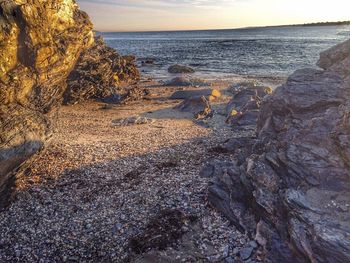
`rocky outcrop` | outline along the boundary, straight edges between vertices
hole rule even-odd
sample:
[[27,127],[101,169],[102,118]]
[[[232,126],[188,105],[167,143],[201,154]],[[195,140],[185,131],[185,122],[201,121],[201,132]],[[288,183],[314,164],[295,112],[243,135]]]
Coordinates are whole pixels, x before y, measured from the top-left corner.
[[317,64],[320,67],[327,70],[328,72],[332,72],[335,73],[343,78],[347,80],[349,80],[350,76],[350,67],[349,69],[350,61],[350,55],[349,57],[350,49],[350,40],[347,41],[336,46],[330,49],[325,51],[320,54],[320,58]]
[[50,113],[55,106],[59,105],[63,94],[66,88],[66,80],[76,63],[81,53],[92,45],[93,41],[92,25],[87,15],[79,10],[74,0],[54,0],[40,1],[18,0],[0,0],[0,45],[1,49],[0,56],[0,207],[4,206],[10,194],[10,187],[13,182],[13,173],[31,157],[43,147],[51,135]]
[[245,231],[252,235],[264,250],[267,262],[350,262],[350,126],[349,81],[350,42],[348,41],[322,53],[318,64],[324,70],[307,69],[299,70],[289,77],[287,83],[277,88],[273,94],[263,99],[257,125],[257,136],[252,138],[233,139],[234,147],[229,148],[235,161],[218,172],[210,173],[214,169],[207,165],[202,173],[212,177],[208,198],[212,204],[225,214],[241,231]]
[[29,159],[41,150],[51,136],[52,130],[52,112],[62,103],[63,97],[65,103],[74,103],[93,98],[110,100],[115,98],[127,101],[140,97],[146,91],[134,88],[128,90],[119,88],[122,84],[131,82],[139,79],[139,73],[135,65],[135,58],[131,56],[120,57],[117,52],[105,45],[102,38],[94,38],[91,23],[86,13],[80,11],[74,0],[54,0],[40,1],[18,0],[0,0],[0,46],[2,50],[0,54],[0,209],[5,206],[11,194],[11,188],[14,183],[14,175],[19,167],[29,163]]
[[90,99],[105,99],[124,93],[121,84],[123,84],[137,81],[141,77],[135,63],[136,59],[132,56],[121,56],[112,48],[106,46],[102,37],[96,37],[93,46],[82,53],[78,62],[68,78],[68,87],[64,95],[64,104],[72,104]]

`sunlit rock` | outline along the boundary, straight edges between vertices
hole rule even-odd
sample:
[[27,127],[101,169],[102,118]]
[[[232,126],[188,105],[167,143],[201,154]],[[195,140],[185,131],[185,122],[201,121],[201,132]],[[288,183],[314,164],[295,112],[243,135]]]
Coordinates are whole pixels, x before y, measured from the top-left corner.
[[109,98],[118,96],[122,100],[125,93],[120,84],[128,84],[139,80],[140,74],[135,64],[135,57],[131,56],[121,56],[112,48],[106,45],[102,37],[96,37],[93,45],[82,53],[74,69],[68,77],[68,86],[64,94],[64,104],[72,104],[84,101],[90,99],[98,99],[103,100]]
[[11,191],[9,185],[16,170],[43,147],[51,135],[51,130],[50,112],[59,104],[66,87],[66,79],[75,65],[82,51],[90,47],[93,43],[92,25],[87,15],[79,10],[74,0],[52,0],[40,1],[18,0],[0,0],[0,139],[0,208],[5,205]]

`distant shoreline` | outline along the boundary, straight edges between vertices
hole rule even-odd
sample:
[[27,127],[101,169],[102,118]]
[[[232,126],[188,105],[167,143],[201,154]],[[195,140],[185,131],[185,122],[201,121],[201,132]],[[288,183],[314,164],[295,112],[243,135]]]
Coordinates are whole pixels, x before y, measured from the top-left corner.
[[325,22],[311,23],[305,24],[302,26],[335,26],[350,25],[350,21],[341,21],[337,22]]
[[169,32],[186,32],[207,31],[217,31],[240,30],[249,29],[270,28],[278,28],[299,27],[312,27],[339,26],[350,26],[350,21],[338,21],[334,22],[322,22],[308,23],[300,24],[280,25],[258,26],[252,26],[236,28],[216,29],[207,29],[185,30],[165,30],[133,31],[104,31],[94,30],[95,33],[148,33]]
[[350,25],[350,21],[339,21],[335,22],[319,22],[311,23],[297,24],[285,25],[267,26],[258,26],[239,28],[240,29],[245,29],[264,28],[274,28],[293,27],[312,27],[331,26],[346,26]]

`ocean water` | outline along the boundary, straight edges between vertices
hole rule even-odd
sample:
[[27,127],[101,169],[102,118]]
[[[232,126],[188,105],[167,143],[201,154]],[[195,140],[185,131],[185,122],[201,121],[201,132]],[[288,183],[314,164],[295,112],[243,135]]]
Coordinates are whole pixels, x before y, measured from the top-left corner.
[[[114,48],[123,55],[132,54],[136,56],[141,70],[145,76],[150,76],[161,79],[172,77],[166,72],[169,66],[175,64],[184,64],[193,67],[196,71],[196,76],[215,78],[244,75],[265,77],[274,76],[287,76],[297,69],[308,67],[314,67],[321,51],[350,38],[350,26],[324,26],[322,27],[290,27],[254,28],[226,30],[164,32],[103,33],[99,33],[104,37],[108,45]],[[155,60],[153,65],[142,66],[140,61],[146,58],[151,58]]]

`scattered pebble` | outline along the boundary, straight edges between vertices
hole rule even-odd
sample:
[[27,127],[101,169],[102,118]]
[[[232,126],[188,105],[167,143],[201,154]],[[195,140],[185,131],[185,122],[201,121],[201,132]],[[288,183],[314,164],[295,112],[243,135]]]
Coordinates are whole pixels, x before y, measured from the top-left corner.
[[[190,116],[174,110],[172,101],[147,100],[140,102],[133,102],[123,106],[115,106],[106,111],[96,110],[101,106],[92,102],[62,108],[59,113],[55,137],[43,155],[39,157],[23,176],[17,180],[17,198],[6,211],[0,214],[0,262],[144,262],[139,257],[153,252],[156,258],[178,258],[184,262],[197,262],[207,258],[215,262],[222,260],[229,263],[233,261],[231,248],[239,249],[241,258],[248,259],[254,250],[253,243],[244,248],[249,240],[236,230],[223,216],[206,204],[206,191],[209,178],[198,176],[207,159],[217,158],[228,159],[228,155],[221,155],[208,150],[229,138],[233,137],[232,129],[226,125],[224,116],[216,115],[208,121],[207,127],[198,126]],[[164,238],[164,233],[157,233],[158,228],[152,225],[152,219],[159,217],[164,210],[181,212],[182,217],[172,239]],[[138,237],[146,237],[153,241],[146,246],[141,244],[143,249],[141,255],[132,250],[131,241]],[[223,110],[226,101],[224,96],[215,108]],[[163,239],[161,246],[155,241],[160,234]],[[170,217],[166,222],[172,226],[174,223]],[[121,125],[133,123],[139,124],[140,119],[143,125]],[[117,124],[112,129],[111,123]],[[197,220],[190,220],[194,215]],[[158,126],[152,125],[155,120]]]

